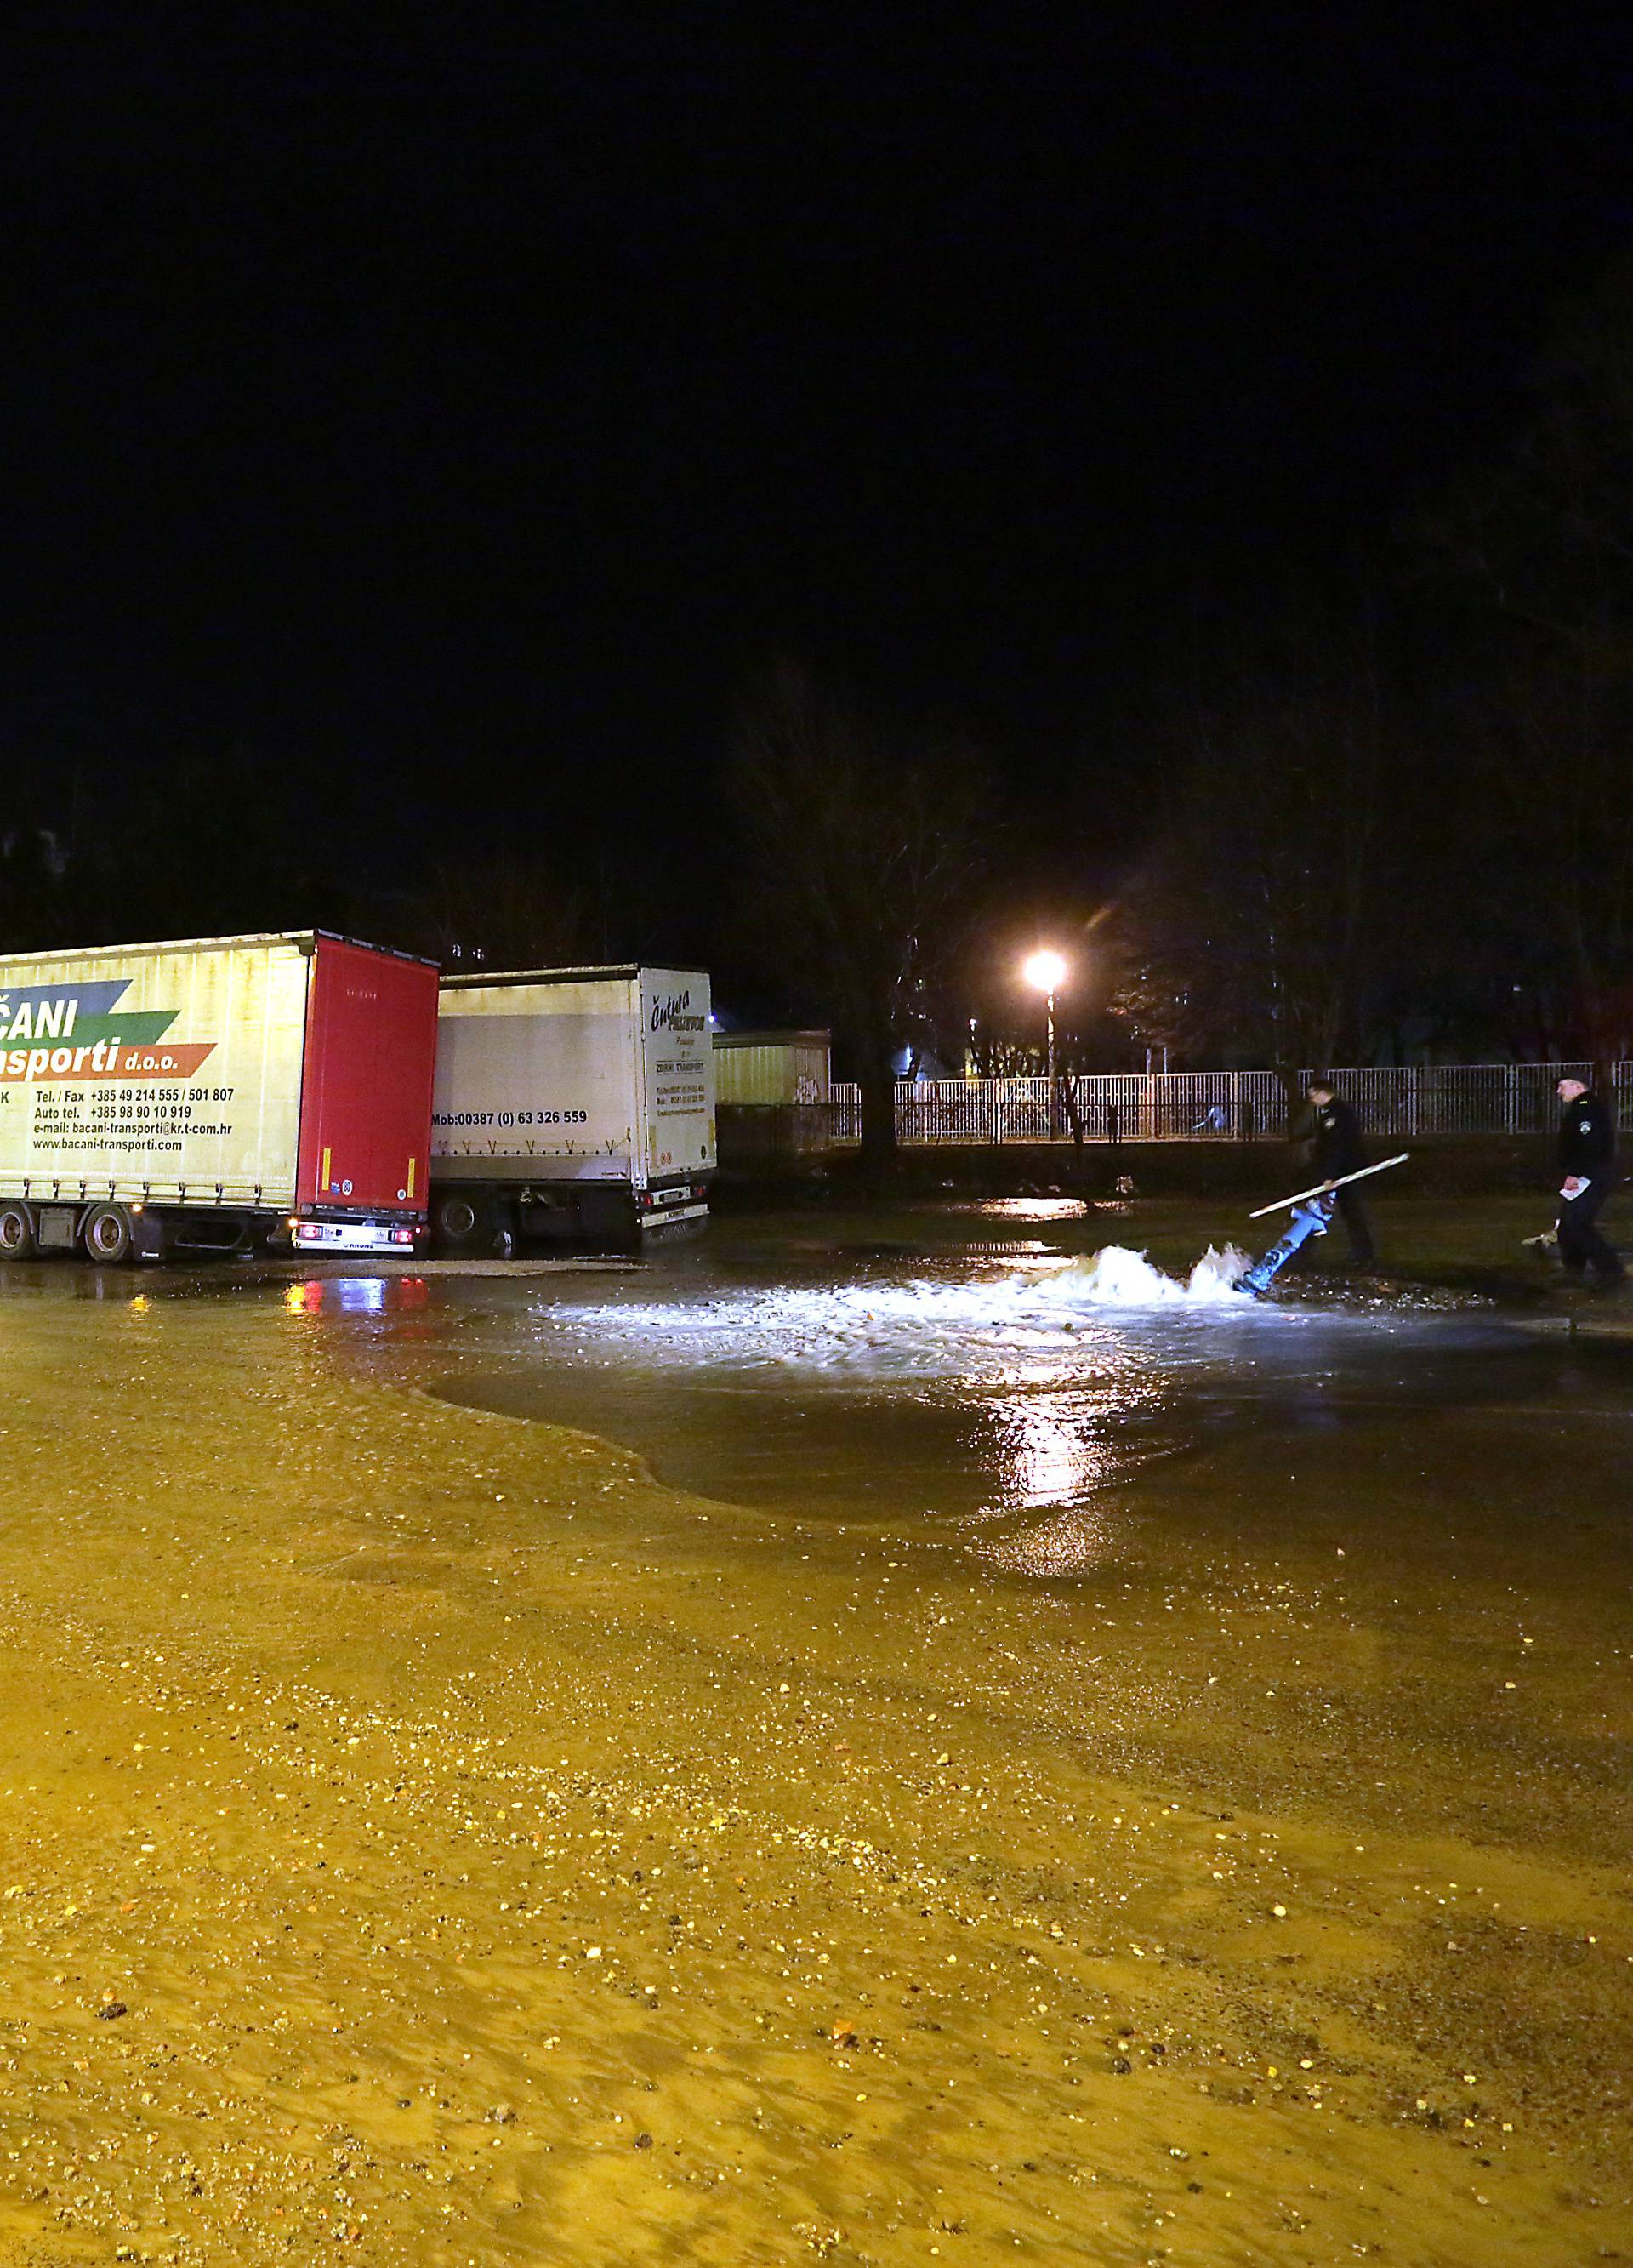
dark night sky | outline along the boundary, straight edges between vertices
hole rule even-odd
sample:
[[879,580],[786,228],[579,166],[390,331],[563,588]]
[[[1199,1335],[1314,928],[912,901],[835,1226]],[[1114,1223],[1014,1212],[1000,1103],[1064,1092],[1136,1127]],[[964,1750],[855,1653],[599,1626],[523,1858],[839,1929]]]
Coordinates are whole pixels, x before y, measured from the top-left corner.
[[232,733],[266,752],[271,799],[299,782],[336,823],[413,843],[614,844],[649,792],[698,842],[725,715],[746,671],[777,645],[815,654],[967,715],[1021,792],[1059,784],[1091,731],[1095,690],[1175,609],[1222,603],[1294,549],[1363,543],[1392,508],[1498,444],[1552,306],[1627,238],[1633,34],[1569,10],[1504,33],[1491,13],[1337,4],[1319,8],[518,8],[351,10],[196,11],[47,8],[7,73],[4,482],[7,570],[0,727],[15,758],[112,790],[156,752]]

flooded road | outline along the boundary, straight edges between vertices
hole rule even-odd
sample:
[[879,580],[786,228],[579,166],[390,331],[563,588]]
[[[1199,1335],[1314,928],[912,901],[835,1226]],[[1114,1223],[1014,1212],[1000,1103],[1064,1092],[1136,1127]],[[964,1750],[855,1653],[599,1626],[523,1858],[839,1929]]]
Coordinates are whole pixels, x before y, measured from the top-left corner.
[[1041,1553],[1044,1529],[1024,1515],[1078,1506],[1119,1490],[1151,1456],[1194,1449],[1245,1426],[1269,1454],[1269,1436],[1335,1425],[1368,1410],[1497,1400],[1584,1378],[1592,1354],[1524,1336],[1489,1297],[1335,1278],[1288,1285],[1286,1298],[1256,1303],[1230,1289],[1243,1259],[1213,1248],[1170,1271],[1107,1238],[1107,1224],[1075,1206],[1028,1240],[946,1233],[986,1226],[979,1211],[904,1218],[931,1235],[916,1245],[795,1236],[793,1252],[734,1251],[727,1230],[708,1248],[649,1271],[570,1289],[551,1283],[490,1325],[481,1355],[445,1385],[451,1399],[515,1415],[573,1422],[637,1446],[667,1480],[734,1498],[855,1518],[869,1506],[946,1519],[1021,1514],[1015,1531]]
[[0,2262],[355,2259],[384,2263],[942,2262],[1552,2264],[1632,2256],[1633,1917],[1628,1871],[1633,1341],[1563,1333],[1564,1313],[1615,1327],[1616,1305],[1485,1297],[1480,1270],[1533,1224],[1497,1206],[1447,1231],[1386,1212],[1392,1244],[1443,1245],[1410,1283],[1314,1277],[1272,1304],[1233,1300],[1225,1267],[1190,1273],[1217,1219],[1181,1210],[1124,1220],[1044,1200],[879,1217],[719,1224],[707,1245],[651,1270],[570,1276],[274,1278],[14,1270],[0,1284],[0,1668],[9,1700],[0,1791]]

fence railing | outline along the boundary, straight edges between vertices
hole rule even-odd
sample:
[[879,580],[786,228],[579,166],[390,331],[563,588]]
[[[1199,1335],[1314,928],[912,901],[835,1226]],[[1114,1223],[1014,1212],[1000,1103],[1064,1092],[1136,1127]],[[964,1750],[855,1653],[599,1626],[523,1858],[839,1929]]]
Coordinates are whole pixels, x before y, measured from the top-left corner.
[[[898,1082],[895,1095],[897,1139],[903,1144],[967,1145],[1083,1140],[1087,1143],[1285,1139],[1306,1111],[1303,1074],[1291,1093],[1275,1071],[1251,1071],[1092,1074],[1058,1079],[1014,1078]],[[1413,1139],[1434,1136],[1541,1134],[1551,1129],[1558,1115],[1556,1084],[1563,1076],[1593,1079],[1593,1065],[1572,1063],[1379,1067],[1334,1071],[1334,1089],[1354,1105],[1365,1132],[1378,1138]],[[857,1141],[861,1129],[860,1092],[854,1085],[836,1084],[813,1111],[824,1113],[829,1142]],[[1612,1086],[1620,1127],[1633,1130],[1633,1061],[1613,1066]]]
[[1557,1081],[1567,1075],[1592,1082],[1595,1074],[1591,1063],[1567,1064],[1420,1066],[1335,1071],[1335,1090],[1354,1105],[1366,1131],[1379,1136],[1409,1138],[1446,1134],[1523,1134],[1547,1131],[1558,1120]]

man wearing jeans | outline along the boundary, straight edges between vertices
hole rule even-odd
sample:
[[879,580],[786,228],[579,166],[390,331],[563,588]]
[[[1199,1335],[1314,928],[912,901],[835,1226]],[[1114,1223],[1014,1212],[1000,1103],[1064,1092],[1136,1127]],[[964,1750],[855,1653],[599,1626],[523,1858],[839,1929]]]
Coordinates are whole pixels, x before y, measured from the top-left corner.
[[1557,1231],[1560,1257],[1566,1269],[1576,1274],[1588,1268],[1605,1281],[1620,1281],[1625,1272],[1619,1256],[1598,1229],[1597,1216],[1615,1186],[1616,1136],[1614,1116],[1607,1105],[1579,1079],[1566,1076],[1556,1083],[1563,1108],[1556,1160],[1562,1177]]

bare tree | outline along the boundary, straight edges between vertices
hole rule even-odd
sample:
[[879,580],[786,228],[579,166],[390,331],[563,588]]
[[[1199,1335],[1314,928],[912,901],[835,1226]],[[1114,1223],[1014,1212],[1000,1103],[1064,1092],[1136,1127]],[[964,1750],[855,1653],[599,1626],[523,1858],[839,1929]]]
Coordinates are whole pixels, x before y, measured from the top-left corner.
[[1633,1046],[1633,259],[1622,260],[1562,323],[1535,375],[1536,410],[1506,460],[1467,479],[1440,508],[1408,529],[1420,574],[1460,608],[1482,696],[1471,707],[1464,789],[1478,830],[1486,873],[1504,878],[1492,926],[1512,948],[1539,1025],[1600,1057]]
[[933,1022],[942,976],[961,935],[974,917],[991,827],[982,778],[967,749],[949,736],[902,727],[870,705],[820,685],[806,669],[783,663],[754,690],[739,719],[733,781],[747,866],[745,911],[756,946],[798,993],[817,1004],[855,1051],[861,1090],[864,1157],[876,1163],[894,1155],[894,1057],[902,1043]]
[[1307,655],[1217,687],[1194,702],[1173,729],[1173,789],[1150,850],[1107,928],[1123,972],[1114,1005],[1137,1038],[1187,1054],[1247,1056],[1291,1074],[1357,1048],[1379,957],[1379,811],[1384,771],[1383,734],[1370,663],[1324,655],[1313,668]]
[[514,855],[497,860],[439,866],[408,909],[407,926],[416,948],[440,961],[451,973],[479,967],[497,970],[572,965],[593,959],[596,929],[587,893],[541,861]]

